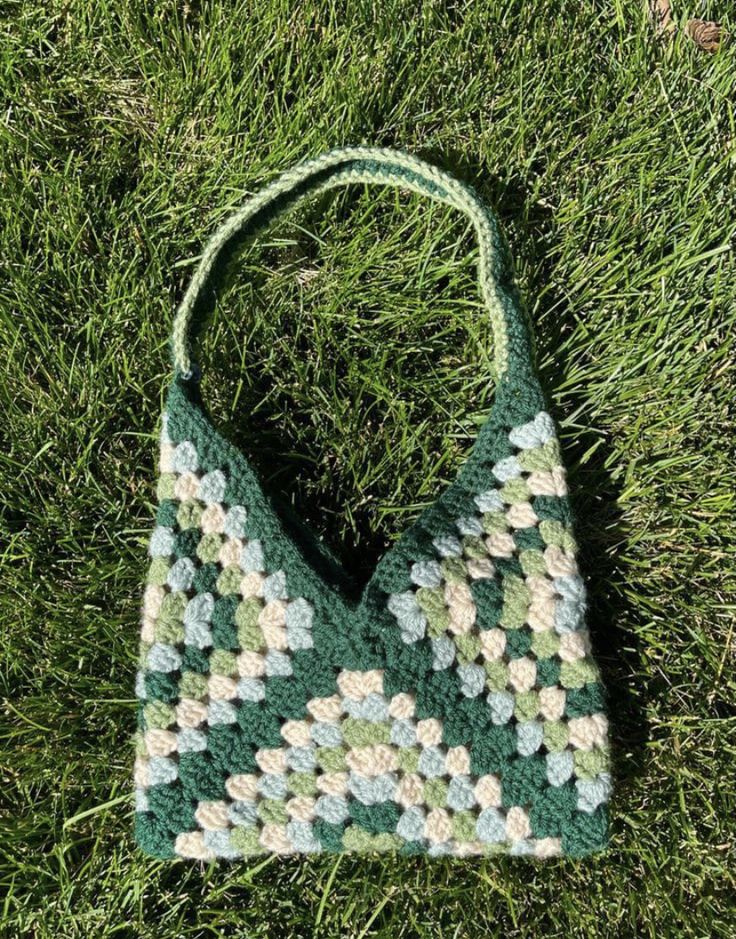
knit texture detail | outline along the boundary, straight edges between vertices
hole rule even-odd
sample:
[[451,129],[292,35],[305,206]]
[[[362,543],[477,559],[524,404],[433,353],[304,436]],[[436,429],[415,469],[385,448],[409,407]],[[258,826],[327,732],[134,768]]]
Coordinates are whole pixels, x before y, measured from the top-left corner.
[[[556,432],[532,369],[526,330],[512,291],[495,283],[489,295],[504,297],[494,324],[504,335],[494,406],[455,480],[380,559],[359,600],[352,601],[342,588],[339,572],[307,528],[297,539],[269,500],[247,456],[218,433],[201,400],[189,357],[189,329],[201,291],[226,240],[219,234],[218,250],[204,254],[197,288],[181,307],[174,339],[175,370],[161,425],[157,520],[149,542],[150,568],[143,601],[137,694],[139,705],[135,768],[136,834],[140,846],[153,857],[211,859],[268,853],[373,852],[464,856],[503,853],[541,857],[588,854],[605,847],[611,781],[604,697],[585,622],[585,586],[578,570],[567,487]],[[334,178],[401,182],[436,198],[477,211],[478,198],[446,175],[406,155],[354,148],[298,168],[240,213],[240,220],[294,201],[295,188],[325,188]]]

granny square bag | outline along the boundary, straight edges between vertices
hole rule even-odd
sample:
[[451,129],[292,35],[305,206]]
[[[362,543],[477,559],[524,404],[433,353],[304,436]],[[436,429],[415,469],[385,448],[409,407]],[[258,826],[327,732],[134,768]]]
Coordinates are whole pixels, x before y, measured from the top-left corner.
[[[161,428],[157,519],[149,544],[150,566],[142,610],[135,768],[137,841],[151,856],[207,860],[267,853],[358,852],[474,856],[504,853],[541,857],[588,854],[605,847],[611,781],[603,693],[585,625],[585,589],[579,571],[559,443],[533,368],[529,335],[514,292],[509,260],[494,217],[473,191],[446,173],[404,153],[372,148],[340,149],[289,170],[245,204],[217,232],[207,247],[174,320],[173,373]],[[232,246],[304,200],[335,186],[356,183],[392,184],[455,207],[471,219],[478,239],[480,288],[493,326],[497,385],[492,409],[457,477],[385,553],[357,601],[349,599],[309,530],[300,537],[271,504],[248,457],[218,432],[201,401],[190,349],[193,330],[214,291],[214,273]]]

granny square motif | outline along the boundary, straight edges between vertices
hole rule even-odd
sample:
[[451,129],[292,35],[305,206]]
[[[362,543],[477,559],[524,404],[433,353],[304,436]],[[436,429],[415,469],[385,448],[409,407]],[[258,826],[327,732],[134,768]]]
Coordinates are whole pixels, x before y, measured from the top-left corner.
[[[174,371],[161,428],[157,521],[149,543],[150,567],[143,603],[135,767],[137,841],[151,856],[209,859],[268,853],[361,852],[473,856],[503,853],[541,857],[588,854],[605,847],[611,781],[603,693],[585,625],[585,587],[578,570],[565,477],[557,437],[534,373],[529,338],[512,284],[510,266],[494,217],[471,190],[453,177],[403,153],[372,148],[345,148],[298,166],[254,197],[219,230],[207,248],[176,317],[173,337]],[[471,218],[478,236],[480,285],[493,325],[498,376],[494,405],[456,479],[382,557],[358,601],[348,599],[313,533],[296,533],[271,504],[246,456],[216,431],[200,398],[197,371],[190,360],[190,335],[211,290],[212,273],[229,245],[315,193],[342,184],[370,182],[397,185],[454,206]]]

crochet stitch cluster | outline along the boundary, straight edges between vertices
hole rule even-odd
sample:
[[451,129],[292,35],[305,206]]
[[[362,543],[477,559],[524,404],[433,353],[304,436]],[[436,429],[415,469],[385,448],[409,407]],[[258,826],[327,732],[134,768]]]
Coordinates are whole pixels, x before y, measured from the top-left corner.
[[[161,430],[158,522],[149,543],[151,562],[144,600],[137,694],[140,700],[136,766],[137,838],[145,850],[158,857],[229,858],[267,852],[282,853],[392,851],[441,855],[529,854],[540,857],[587,854],[606,845],[609,757],[602,691],[585,624],[585,587],[578,571],[566,484],[557,438],[532,371],[515,368],[514,354],[524,350],[523,325],[505,306],[509,362],[499,380],[494,408],[458,478],[383,557],[358,603],[351,603],[312,566],[308,551],[291,539],[244,456],[216,432],[201,404],[196,384],[185,368],[173,380]],[[426,165],[391,153],[392,165],[424,176]],[[381,163],[387,151],[368,151]],[[358,153],[365,176],[366,150]]]

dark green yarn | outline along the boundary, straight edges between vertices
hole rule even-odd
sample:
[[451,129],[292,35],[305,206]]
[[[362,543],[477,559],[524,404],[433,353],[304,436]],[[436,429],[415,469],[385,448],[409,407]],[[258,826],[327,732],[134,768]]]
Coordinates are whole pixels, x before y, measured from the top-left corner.
[[513,533],[514,541],[519,551],[527,550],[531,549],[536,550],[544,550],[545,543],[537,527],[533,528],[519,529]]
[[529,805],[534,803],[538,797],[541,790],[547,786],[545,757],[535,754],[527,757],[518,757],[504,767],[502,791],[502,799],[504,807],[511,807],[515,805]]
[[198,529],[189,529],[177,532],[175,536],[174,549],[174,553],[177,558],[188,557],[196,560],[196,552],[200,539],[201,535]]
[[433,718],[443,719],[457,707],[460,700],[466,700],[461,698],[460,689],[460,682],[456,672],[447,670],[443,671],[425,673],[421,680],[416,682],[416,715],[418,720]]
[[168,527],[173,527],[176,525],[178,508],[178,501],[170,499],[164,499],[159,504],[156,515],[156,523],[161,526]]
[[229,626],[234,625],[235,619],[235,612],[240,602],[240,595],[228,595],[219,598],[215,601],[211,620],[213,627]]
[[169,703],[174,703],[177,699],[179,695],[178,680],[178,673],[166,673],[151,671],[145,675],[145,687],[147,698],[153,700],[157,700]]
[[343,850],[342,843],[342,839],[345,828],[345,824],[333,823],[320,819],[313,826],[314,834],[325,851],[332,853],[339,853]]
[[[472,739],[472,746],[470,752],[470,763],[471,773],[475,776],[479,776],[507,771],[510,757],[516,752],[516,736],[514,730],[508,726],[492,726],[479,733],[475,734]],[[504,792],[507,779],[504,775]]]
[[400,847],[399,852],[401,855],[410,856],[421,855],[426,854],[426,843],[422,841],[407,841]]
[[494,559],[494,565],[499,576],[503,579],[510,577],[523,577],[523,569],[519,560],[515,557],[503,557]]
[[188,798],[199,801],[219,800],[226,797],[226,793],[222,771],[211,754],[204,752],[189,752],[179,754],[179,777],[184,790]]
[[484,579],[471,582],[470,588],[477,608],[477,622],[481,629],[488,630],[497,626],[500,618],[503,605],[503,589],[500,583],[494,579]]
[[195,813],[196,803],[190,798],[181,782],[177,781],[171,784],[150,787],[147,793],[150,809],[156,816],[164,821],[169,829],[174,832],[189,830],[196,827]]
[[255,749],[262,749],[275,748],[281,746],[281,722],[278,715],[269,708],[249,702],[245,702],[240,705],[237,711],[237,720],[242,732],[244,742],[250,745]]
[[210,667],[209,662],[209,658],[206,652],[190,645],[184,647],[182,654],[182,660],[181,671],[191,671],[200,674],[208,674]]
[[505,650],[506,654],[509,659],[516,659],[524,657],[530,649],[532,640],[532,632],[527,628],[521,628],[519,629],[511,629],[506,631],[506,645]]
[[472,741],[484,738],[488,731],[493,727],[489,710],[483,697],[473,698],[463,698],[459,700],[454,709],[450,710],[445,717],[443,731],[443,739],[448,747],[471,745]]
[[214,647],[218,649],[231,650],[237,650],[239,646],[238,633],[234,621],[235,611],[240,601],[240,596],[231,595],[218,598],[215,602],[212,615],[212,634]]
[[597,713],[603,710],[605,706],[605,693],[602,685],[597,682],[591,682],[578,689],[568,689],[566,699],[565,716],[569,718],[575,718],[587,716]]
[[541,687],[550,687],[559,684],[560,668],[560,663],[559,659],[553,658],[541,659],[537,661],[537,685]]
[[373,805],[366,805],[354,800],[350,804],[350,815],[354,822],[372,834],[386,833],[393,833],[396,829],[400,814],[399,806],[394,802],[386,802]]
[[602,804],[594,812],[589,814],[582,812],[575,813],[570,821],[562,830],[562,849],[565,854],[574,857],[582,857],[605,848],[607,843],[608,821],[608,808]]
[[304,719],[308,716],[306,702],[310,695],[310,691],[306,686],[295,683],[290,677],[272,676],[266,684],[266,695],[264,703],[268,710],[281,720]]
[[577,802],[577,792],[573,782],[569,781],[560,786],[550,786],[542,787],[536,794],[529,813],[530,824],[534,837],[540,838],[557,837],[563,834],[576,810]]
[[169,829],[165,822],[152,812],[135,813],[135,837],[137,842],[144,851],[152,857],[167,860],[175,857],[174,847],[175,837],[175,832]]
[[220,572],[216,563],[207,563],[198,568],[195,573],[193,580],[193,588],[196,593],[217,593],[216,587]]
[[293,654],[292,663],[294,680],[305,689],[305,693],[310,697],[328,697],[337,692],[336,670],[328,666],[323,659],[320,652],[314,649],[300,650]]
[[220,771],[226,775],[249,773],[257,771],[257,763],[255,759],[255,749],[253,745],[248,743],[238,727],[231,725],[217,725],[209,728],[208,737],[208,748],[212,756],[213,763],[219,767]]
[[556,521],[567,526],[572,526],[572,513],[569,501],[566,497],[548,496],[539,495],[532,499],[532,505],[536,514],[541,521],[548,520]]

